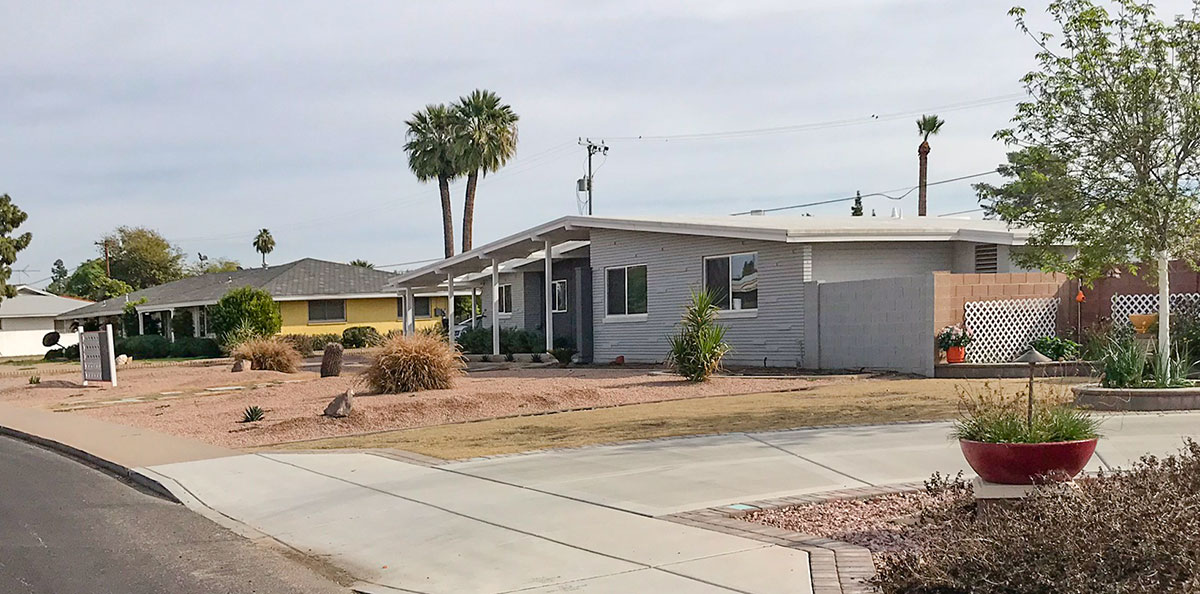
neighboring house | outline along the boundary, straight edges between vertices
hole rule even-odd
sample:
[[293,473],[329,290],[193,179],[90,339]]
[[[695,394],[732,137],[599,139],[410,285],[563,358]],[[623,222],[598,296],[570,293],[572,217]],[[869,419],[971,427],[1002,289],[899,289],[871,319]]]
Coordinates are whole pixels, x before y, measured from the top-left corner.
[[0,357],[44,355],[49,349],[43,345],[43,336],[56,330],[61,334],[59,344],[69,346],[77,343],[77,338],[69,323],[56,320],[56,316],[91,302],[75,298],[62,297],[28,286],[17,286],[17,296],[0,300]]
[[[819,285],[901,277],[932,277],[932,272],[985,273],[1021,272],[1010,259],[1010,248],[1024,244],[1028,234],[999,222],[946,218],[812,217],[744,216],[633,218],[566,216],[442,261],[397,276],[391,286],[415,294],[443,291],[451,279],[456,291],[464,286],[482,289],[486,326],[497,309],[500,327],[524,328],[544,334],[548,324],[553,329],[546,345],[570,343],[587,359],[605,363],[622,357],[629,362],[662,362],[691,293],[704,287],[716,293],[731,350],[728,362],[747,365],[821,367],[815,355],[819,331],[809,321],[819,318]],[[920,363],[891,366],[920,373],[933,371],[932,344],[923,346]],[[871,367],[871,341],[864,336],[861,367]],[[862,321],[884,316],[883,312],[848,312]],[[916,291],[900,298],[933,302]],[[903,321],[879,319],[879,326]],[[832,319],[837,302],[827,306]],[[879,347],[895,350],[890,342]]]
[[[141,333],[152,330],[171,338],[171,317],[183,315],[191,316],[197,336],[212,336],[213,332],[208,322],[208,309],[230,290],[247,286],[267,291],[279,305],[282,319],[281,334],[311,334],[342,333],[347,327],[372,326],[382,333],[403,328],[401,315],[404,308],[396,291],[384,288],[395,273],[308,258],[281,265],[206,274],[159,285],[69,311],[57,317],[61,320],[81,323],[91,320],[118,323],[127,303],[136,303]],[[447,303],[446,295],[417,294],[413,297],[416,327],[440,328]]]

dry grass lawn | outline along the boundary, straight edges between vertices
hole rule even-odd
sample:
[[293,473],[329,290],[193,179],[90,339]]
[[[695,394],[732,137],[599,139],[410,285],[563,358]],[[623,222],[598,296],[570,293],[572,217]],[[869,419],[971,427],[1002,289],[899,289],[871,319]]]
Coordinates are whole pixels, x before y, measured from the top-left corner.
[[[710,397],[535,416],[505,418],[275,445],[271,449],[395,448],[444,459],[452,459],[672,436],[767,430],[826,425],[850,425],[953,418],[958,410],[959,390],[989,383],[1012,393],[1022,389],[1023,380],[889,379],[880,378],[848,381],[818,386],[806,391]],[[1046,378],[1038,382],[1065,391],[1067,386],[1085,381],[1081,378]]]

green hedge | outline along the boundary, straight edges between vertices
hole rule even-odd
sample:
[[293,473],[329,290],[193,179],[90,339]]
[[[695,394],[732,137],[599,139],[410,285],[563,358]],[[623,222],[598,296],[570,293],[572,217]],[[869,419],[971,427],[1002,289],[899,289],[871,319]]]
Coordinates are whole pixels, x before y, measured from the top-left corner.
[[383,336],[373,327],[365,326],[347,328],[342,334],[341,341],[345,348],[361,348],[380,345],[383,341]]
[[[542,334],[526,330],[502,328],[500,332],[500,349],[502,354],[517,353],[542,353],[546,351],[544,338]],[[487,327],[480,327],[468,329],[461,333],[457,341],[464,352],[471,354],[490,354],[492,350],[492,329]]]
[[221,351],[217,342],[209,338],[181,338],[172,343],[165,338],[157,335],[145,335],[119,339],[115,342],[114,347],[117,355],[125,354],[136,359],[146,359],[176,357],[180,358],[201,357],[212,358],[221,356]]

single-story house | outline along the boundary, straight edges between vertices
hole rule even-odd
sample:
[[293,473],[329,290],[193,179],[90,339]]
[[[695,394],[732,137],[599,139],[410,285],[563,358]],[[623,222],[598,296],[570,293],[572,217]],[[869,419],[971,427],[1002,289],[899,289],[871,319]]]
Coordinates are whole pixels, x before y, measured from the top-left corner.
[[[1010,259],[1011,248],[1025,244],[1028,234],[998,221],[939,218],[752,216],[624,217],[566,216],[520,232],[444,260],[399,275],[389,286],[409,294],[455,291],[465,286],[483,291],[484,326],[522,328],[543,334],[548,349],[556,345],[572,346],[588,361],[662,362],[668,350],[668,336],[674,332],[692,292],[705,287],[716,294],[731,351],[726,360],[733,364],[818,368],[819,328],[809,322],[820,317],[818,292],[821,284],[927,275],[931,287],[933,272],[986,274],[1022,272]],[[931,354],[913,369],[932,373],[932,345],[920,345]],[[849,316],[865,320],[883,316],[882,311],[848,311]],[[908,298],[928,301],[931,320],[933,297],[915,292]],[[876,348],[863,336],[861,350]],[[865,355],[861,367],[875,367]],[[498,352],[498,336],[493,336],[493,350]],[[839,303],[829,303],[830,316]]]
[[16,296],[0,300],[0,357],[43,355],[48,349],[42,345],[45,334],[56,331],[60,333],[60,344],[66,346],[75,345],[77,338],[68,324],[55,318],[64,312],[72,310],[91,302],[81,299],[57,296],[46,291],[23,285],[18,287]]
[[[396,273],[308,258],[284,264],[205,274],[159,285],[62,313],[57,319],[81,324],[90,320],[117,324],[127,303],[134,303],[139,316],[139,334],[154,330],[172,339],[171,316],[187,315],[192,317],[196,336],[214,336],[208,322],[208,309],[232,289],[249,286],[269,292],[279,306],[282,319],[281,334],[339,334],[349,327],[370,325],[382,333],[403,328],[402,314],[405,309],[396,290],[385,287]],[[447,310],[448,299],[444,293],[416,293],[413,297],[414,324],[418,327],[441,328],[442,317]]]

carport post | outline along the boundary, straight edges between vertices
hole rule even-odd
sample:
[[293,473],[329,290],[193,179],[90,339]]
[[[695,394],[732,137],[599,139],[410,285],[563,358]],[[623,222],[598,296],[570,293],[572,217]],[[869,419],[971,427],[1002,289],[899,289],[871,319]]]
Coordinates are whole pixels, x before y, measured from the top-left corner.
[[500,337],[499,314],[498,308],[499,304],[498,263],[496,259],[492,257],[491,262],[491,303],[490,316],[492,327],[492,351],[494,356],[500,356]]
[[403,320],[403,331],[406,336],[413,336],[415,333],[414,306],[412,289],[405,286],[403,296],[404,301]]
[[470,311],[468,319],[471,321],[470,327],[474,329],[475,323],[476,299],[476,287],[472,284],[471,289],[470,302]]
[[545,314],[545,343],[546,353],[553,349],[553,306],[552,301],[553,297],[552,292],[553,283],[552,274],[552,246],[551,242],[547,240],[544,244],[545,279],[544,288],[545,300],[544,298]]
[[135,312],[137,313],[138,323],[138,335],[145,335],[144,320],[144,313],[136,310],[136,305],[135,308]]
[[454,286],[454,278],[453,273],[448,273],[447,281],[448,291],[448,298],[447,319],[448,323],[447,336],[449,342],[453,347],[454,343],[454,327],[455,323],[454,318],[455,301]]

